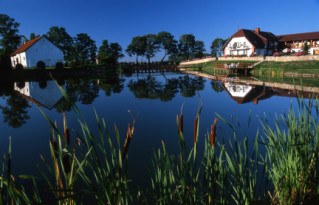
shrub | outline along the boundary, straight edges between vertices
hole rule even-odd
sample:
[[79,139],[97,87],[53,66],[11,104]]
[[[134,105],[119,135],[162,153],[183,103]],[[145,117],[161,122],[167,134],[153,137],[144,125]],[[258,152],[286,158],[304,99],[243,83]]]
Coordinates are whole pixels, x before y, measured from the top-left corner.
[[16,70],[23,70],[24,68],[22,64],[18,63],[15,67]]
[[40,69],[45,69],[46,66],[44,62],[42,61],[38,61],[37,64],[37,68]]
[[64,68],[64,64],[61,62],[57,62],[55,68],[56,69],[60,70]]

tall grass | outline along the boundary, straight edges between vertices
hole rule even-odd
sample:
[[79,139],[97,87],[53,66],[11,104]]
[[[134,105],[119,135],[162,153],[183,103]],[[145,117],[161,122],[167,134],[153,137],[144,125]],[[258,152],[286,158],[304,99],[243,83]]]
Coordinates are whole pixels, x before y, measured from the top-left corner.
[[[317,121],[318,117],[319,105],[318,101],[300,99],[297,112],[291,108],[288,113],[278,116],[274,122],[269,120],[267,116],[261,120],[261,130],[256,133],[255,140],[251,140],[247,137],[239,136],[233,125],[217,114],[212,124],[211,129],[202,139],[199,133],[201,106],[200,105],[194,120],[194,133],[184,133],[184,121],[189,119],[184,119],[182,111],[176,116],[179,145],[179,152],[175,155],[169,154],[163,141],[161,147],[154,152],[150,166],[149,181],[149,186],[140,188],[132,186],[128,174],[129,170],[128,163],[129,147],[133,139],[135,124],[134,116],[127,129],[126,136],[122,140],[119,134],[119,130],[115,127],[115,136],[111,136],[104,120],[95,113],[98,130],[97,134],[93,134],[92,130],[82,118],[75,106],[74,110],[78,115],[81,131],[70,133],[67,123],[67,118],[64,113],[62,130],[58,128],[57,124],[45,116],[51,126],[51,134],[49,144],[51,160],[45,162],[47,170],[41,172],[54,198],[49,201],[42,197],[35,183],[33,193],[29,196],[25,190],[15,182],[11,168],[11,142],[9,146],[9,151],[3,160],[0,181],[1,204],[34,204],[41,203],[74,204],[88,200],[96,204],[245,204],[311,204],[319,202],[319,126]],[[225,136],[218,127],[227,126],[233,131],[230,136]],[[194,142],[190,148],[186,143],[187,138]],[[204,140],[203,148],[199,146],[198,140]],[[24,177],[34,181],[37,179],[28,176]]]

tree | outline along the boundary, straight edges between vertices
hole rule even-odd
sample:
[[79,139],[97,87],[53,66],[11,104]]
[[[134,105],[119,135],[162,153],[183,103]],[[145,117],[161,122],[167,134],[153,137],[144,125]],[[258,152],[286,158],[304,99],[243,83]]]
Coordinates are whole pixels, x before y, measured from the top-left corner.
[[158,42],[157,39],[157,35],[153,34],[148,34],[142,37],[146,39],[145,40],[141,42],[145,43],[145,46],[142,47],[145,47],[144,54],[148,60],[148,64],[150,64],[150,59],[154,57],[156,53],[157,52],[158,52],[160,47]]
[[122,52],[122,47],[117,43],[111,43],[109,49],[109,53],[111,57],[112,58],[114,59],[116,63],[117,63],[119,59],[124,57],[124,54]]
[[175,40],[173,35],[168,32],[164,31],[163,31],[157,34],[157,40],[159,44],[160,48],[164,50],[164,55],[162,59],[161,58],[161,62],[163,62],[166,56],[169,55],[177,54],[178,50],[177,49],[177,41]]
[[0,61],[0,65],[10,68],[10,54],[19,46],[21,41],[21,37],[18,35],[18,31],[19,23],[16,22],[15,19],[11,18],[7,15],[3,14],[0,14]]
[[107,64],[109,57],[109,51],[110,47],[108,41],[103,39],[102,44],[99,48],[98,54],[99,64],[105,65],[106,64]]
[[109,44],[107,40],[103,40],[102,43],[102,44],[99,48],[99,52],[98,56],[99,60],[99,63],[104,65],[109,64],[113,65],[117,64],[119,59],[123,57],[124,57],[121,46],[117,43],[113,43]]
[[83,64],[88,63],[95,63],[96,53],[97,48],[94,40],[93,40],[85,33],[80,33],[74,38],[75,46],[75,60]]
[[30,40],[32,40],[36,38],[37,36],[36,37],[35,33],[30,33],[29,41]]
[[74,56],[73,55],[73,48],[74,46],[72,37],[71,37],[63,27],[59,27],[53,26],[55,27],[51,27],[47,33],[47,38],[58,47],[61,49],[64,55],[64,60],[68,62],[72,61]]
[[221,55],[223,45],[224,45],[227,40],[225,40],[221,38],[218,38],[214,39],[214,40],[211,45],[211,54],[213,57],[217,57]]
[[138,63],[138,57],[144,55],[145,51],[146,42],[144,44],[145,38],[141,36],[136,36],[135,38],[134,36],[131,42],[128,46],[126,50],[126,53],[131,57],[132,55],[136,55],[136,63]]
[[204,56],[204,52],[206,51],[204,46],[204,42],[202,41],[195,41],[194,50],[193,56],[196,58],[203,58]]
[[307,41],[305,41],[303,47],[303,53],[304,55],[308,55],[309,50],[309,46]]
[[185,34],[180,37],[178,45],[179,53],[181,57],[182,60],[188,60],[192,58],[192,55],[194,51],[195,47],[195,36],[192,34]]

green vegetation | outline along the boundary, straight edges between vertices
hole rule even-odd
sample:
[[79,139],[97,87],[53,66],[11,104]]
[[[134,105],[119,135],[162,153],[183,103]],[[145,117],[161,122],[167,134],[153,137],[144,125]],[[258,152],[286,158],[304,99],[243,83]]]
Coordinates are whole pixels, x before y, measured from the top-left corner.
[[285,75],[289,73],[298,75],[306,74],[310,74],[319,75],[319,61],[301,61],[281,62],[276,62],[264,61],[256,66],[252,72],[253,75]]
[[[58,129],[57,125],[45,116],[52,128],[50,143],[51,162],[44,159],[46,170],[42,170],[42,175],[48,186],[46,190],[51,192],[49,199],[45,198],[48,194],[37,188],[37,179],[30,176],[13,176],[10,143],[8,152],[3,161],[3,167],[0,173],[0,200],[4,205],[7,201],[12,204],[23,203],[28,204],[51,203],[56,202],[60,204],[76,204],[88,199],[93,203],[102,204],[248,204],[315,204],[319,202],[319,153],[319,127],[317,123],[319,106],[318,101],[300,99],[297,113],[291,108],[288,113],[277,116],[274,122],[266,115],[260,119],[263,128],[256,134],[255,141],[243,136],[237,136],[237,132],[230,123],[217,114],[209,133],[207,133],[203,147],[198,147],[201,105],[198,110],[194,120],[193,145],[189,148],[185,138],[190,134],[184,133],[184,119],[182,111],[177,116],[177,125],[179,144],[179,151],[177,155],[172,155],[167,151],[164,141],[161,147],[154,152],[149,174],[149,185],[144,188],[132,186],[128,177],[129,168],[127,165],[129,146],[133,138],[135,119],[128,126],[127,133],[123,144],[120,139],[119,132],[115,127],[115,137],[110,136],[107,130],[105,122],[96,115],[96,121],[99,132],[95,137],[87,125],[76,107],[71,107],[78,114],[82,132],[77,134],[77,139],[70,139],[69,128],[64,114],[62,130]],[[31,181],[34,185],[34,189],[31,193],[26,191],[23,186],[19,185],[17,178]],[[233,132],[232,136],[222,136],[226,133],[217,133],[217,126],[228,126]]]

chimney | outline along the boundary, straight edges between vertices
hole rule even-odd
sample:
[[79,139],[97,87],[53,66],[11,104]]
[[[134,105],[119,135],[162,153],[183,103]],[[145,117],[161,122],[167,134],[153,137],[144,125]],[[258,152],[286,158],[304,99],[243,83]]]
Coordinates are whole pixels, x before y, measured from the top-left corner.
[[260,28],[258,26],[255,30],[255,33],[259,34],[260,32]]

